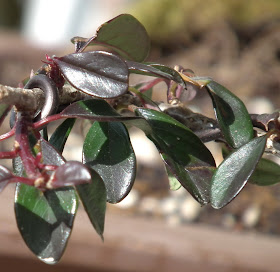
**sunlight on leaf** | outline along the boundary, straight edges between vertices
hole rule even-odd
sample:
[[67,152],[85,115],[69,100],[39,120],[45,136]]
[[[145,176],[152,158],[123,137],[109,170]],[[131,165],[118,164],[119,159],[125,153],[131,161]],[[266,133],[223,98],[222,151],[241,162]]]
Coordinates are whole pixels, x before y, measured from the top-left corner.
[[214,208],[218,209],[223,207],[231,201],[241,190],[245,185],[252,174],[258,163],[264,151],[266,145],[267,135],[261,137],[255,138],[248,143],[244,145],[234,152],[227,157],[220,165],[214,175],[211,182],[211,203]]
[[122,56],[127,59],[133,60],[139,62],[141,62],[145,60],[149,53],[150,47],[150,40],[148,35],[144,27],[136,18],[129,14],[122,14],[101,25],[97,32],[95,36],[85,41],[86,39],[78,37],[73,38],[73,41],[80,39],[84,41],[84,45],[81,49],[82,52],[87,46],[96,45],[102,45],[110,48],[116,51]]
[[90,95],[102,98],[113,98],[124,94],[128,89],[128,78],[129,72],[126,63],[116,55],[107,52],[99,51],[92,51],[90,52],[70,54],[59,58],[54,58],[53,60],[58,66],[63,75],[71,85],[77,89],[89,95]]
[[212,99],[216,116],[223,134],[227,142],[234,148],[238,148],[243,145],[250,141],[254,137],[253,127],[250,116],[245,106],[241,100],[224,87],[216,82],[212,81],[206,85]]
[[130,141],[128,133],[125,127],[122,123],[112,122],[95,122],[90,129],[86,137],[83,148],[83,159],[86,164],[98,173],[104,182],[107,192],[107,202],[114,203],[120,202],[130,191],[134,182],[136,171],[136,158],[132,147]]
[[182,124],[166,114],[154,110],[144,109],[137,109],[136,114],[144,118],[149,125],[150,129],[144,131],[149,139],[153,141],[161,154],[167,168],[175,178],[179,180],[182,186],[186,188],[200,204],[205,204],[209,202],[210,188],[210,182],[215,166],[215,162],[211,153],[196,135],[190,130]]

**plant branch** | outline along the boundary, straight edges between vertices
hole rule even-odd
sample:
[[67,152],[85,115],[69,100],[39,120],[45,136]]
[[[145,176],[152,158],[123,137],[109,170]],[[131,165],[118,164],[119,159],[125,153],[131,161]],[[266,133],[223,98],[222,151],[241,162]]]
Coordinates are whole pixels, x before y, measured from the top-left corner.
[[[16,88],[8,86],[2,85],[0,83],[0,104],[15,105],[18,110],[22,111],[33,112],[41,109],[44,103],[45,97],[44,93],[41,89],[37,88],[31,89]],[[64,105],[90,97],[69,85],[66,85],[60,90],[59,95],[60,105]]]

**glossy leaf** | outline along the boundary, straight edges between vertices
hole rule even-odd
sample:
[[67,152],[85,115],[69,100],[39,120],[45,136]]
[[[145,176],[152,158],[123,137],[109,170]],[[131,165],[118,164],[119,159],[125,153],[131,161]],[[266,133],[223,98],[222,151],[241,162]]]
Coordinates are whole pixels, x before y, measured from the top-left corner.
[[106,204],[107,196],[106,192],[106,188],[103,181],[99,175],[93,170],[91,170],[92,182],[88,184],[77,185],[76,188],[86,211],[91,222],[96,231],[100,236],[103,241],[103,236],[105,220]]
[[[44,193],[34,187],[23,184],[17,184],[15,196],[15,213],[18,227],[25,242],[30,249],[38,258],[47,263],[53,264],[59,261],[64,251],[71,233],[76,212],[78,205],[78,199],[75,190],[70,187],[62,188],[54,190],[49,190]],[[64,158],[47,142],[42,139],[41,146],[43,155],[44,163],[49,164],[60,165],[64,164]],[[18,159],[14,163],[17,174],[23,175],[22,165]],[[57,149],[61,149],[61,146],[57,145]]]
[[136,114],[141,116],[146,119],[150,127],[150,130],[145,130],[146,135],[154,142],[161,154],[168,167],[169,170],[180,182],[201,204],[205,204],[209,202],[209,197],[210,181],[212,174],[212,170],[215,166],[215,162],[211,153],[194,133],[182,124],[166,114],[157,111],[146,109],[137,109]]
[[106,101],[102,100],[94,99],[89,99],[91,100],[86,100],[80,101],[73,103],[66,108],[61,112],[61,116],[67,118],[79,118],[92,120],[97,121],[123,121],[128,120],[139,119],[139,117],[136,117],[122,116],[115,111]]
[[260,186],[267,186],[276,184],[280,182],[280,166],[276,163],[270,160],[263,158],[259,161],[259,162],[255,170],[249,180],[249,182]]
[[[276,184],[280,182],[280,166],[276,163],[274,161],[268,160],[270,159],[261,158],[256,167],[252,175],[248,181],[250,183],[255,184],[259,186],[268,186]],[[225,158],[231,154],[231,152],[228,148],[224,147],[223,146],[222,152],[223,158]]]
[[165,65],[159,64],[149,64],[149,66],[153,67],[167,74],[170,74],[172,76],[172,80],[173,80],[178,83],[184,86],[185,86],[185,82],[184,81],[180,75],[177,71]]
[[107,200],[111,203],[116,203],[120,201],[128,194],[132,187],[135,178],[136,166],[136,160],[134,152],[130,142],[129,136],[125,127],[122,123],[100,122],[95,122],[90,129],[86,137],[83,148],[83,158],[85,163],[98,173],[104,182],[107,192]]
[[163,152],[162,157],[166,165],[166,167],[169,171],[192,196],[202,205],[204,205],[210,202],[210,182],[214,172],[215,168],[214,166],[201,166],[187,167],[177,162],[169,156]]
[[133,73],[150,76],[156,77],[160,77],[169,80],[171,80],[176,79],[169,73],[167,73],[151,66],[147,64],[139,63],[132,61],[126,61],[126,62],[131,73]]
[[31,251],[40,259],[46,263],[51,264],[57,263],[60,259],[63,253],[70,235],[77,207],[77,199],[73,197],[74,191],[64,188],[53,190],[49,190],[44,193],[34,187],[23,184],[18,184],[16,189],[15,198],[15,211],[18,227],[25,242]]
[[50,144],[51,142],[53,146],[58,149],[58,151],[62,152],[64,148],[66,142],[75,123],[75,119],[73,118],[68,118],[58,126],[52,135],[50,139]]
[[105,23],[99,28],[95,36],[91,38],[86,42],[81,50],[84,50],[87,46],[92,45],[101,45],[106,46],[113,49],[125,58],[139,62],[141,62],[145,60],[149,53],[150,45],[150,40],[148,35],[144,27],[136,18],[131,15],[127,14],[122,14]]
[[168,170],[168,168],[166,168],[168,176],[170,189],[174,191],[175,191],[181,188],[181,184],[171,172],[172,171]]
[[211,203],[213,207],[218,209],[223,207],[231,201],[241,190],[245,185],[252,174],[258,163],[264,151],[266,144],[266,135],[261,137],[255,138],[248,143],[244,145],[227,157],[220,165],[214,175],[211,182]]
[[242,101],[223,86],[219,84],[214,81],[212,81],[206,85],[212,99],[216,116],[223,134],[227,142],[234,148],[238,148],[250,141],[254,136],[252,123],[250,117],[246,108]]
[[71,85],[77,89],[87,94],[102,98],[113,98],[121,95],[127,92],[128,86],[128,77],[129,73],[127,65],[122,59],[115,55],[107,52],[99,51],[92,51],[90,52],[70,54],[59,58],[54,58],[53,60],[58,66],[63,75]]
[[56,171],[54,173],[51,181],[48,185],[52,188],[57,188],[65,186],[75,186],[81,184],[87,183],[91,183],[91,175],[90,171],[85,165],[80,162],[76,161],[67,161],[66,163],[58,167]]

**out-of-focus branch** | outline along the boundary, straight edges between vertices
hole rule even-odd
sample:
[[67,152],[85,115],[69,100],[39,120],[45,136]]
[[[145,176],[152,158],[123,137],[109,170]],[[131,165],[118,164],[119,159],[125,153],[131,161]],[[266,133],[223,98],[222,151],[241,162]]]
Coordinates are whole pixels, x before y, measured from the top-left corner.
[[[35,111],[41,108],[44,103],[45,99],[44,93],[41,89],[37,88],[32,89],[14,88],[9,86],[5,86],[0,84],[0,104],[15,105],[18,110],[25,111]],[[69,85],[66,85],[60,90],[59,95],[60,104],[62,105],[71,103],[80,100],[87,98],[89,96],[81,92]]]

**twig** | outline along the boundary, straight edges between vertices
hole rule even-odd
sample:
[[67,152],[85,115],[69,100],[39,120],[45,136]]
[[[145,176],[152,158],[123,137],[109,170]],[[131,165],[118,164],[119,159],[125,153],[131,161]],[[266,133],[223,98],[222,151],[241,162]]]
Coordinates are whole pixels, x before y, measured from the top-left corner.
[[[15,105],[18,110],[25,111],[29,111],[33,112],[37,110],[42,108],[45,98],[44,93],[41,89],[37,88],[31,89],[16,88],[8,86],[0,85],[0,104]],[[60,105],[64,105],[80,100],[90,97],[69,85],[65,85],[60,91],[59,95]]]

